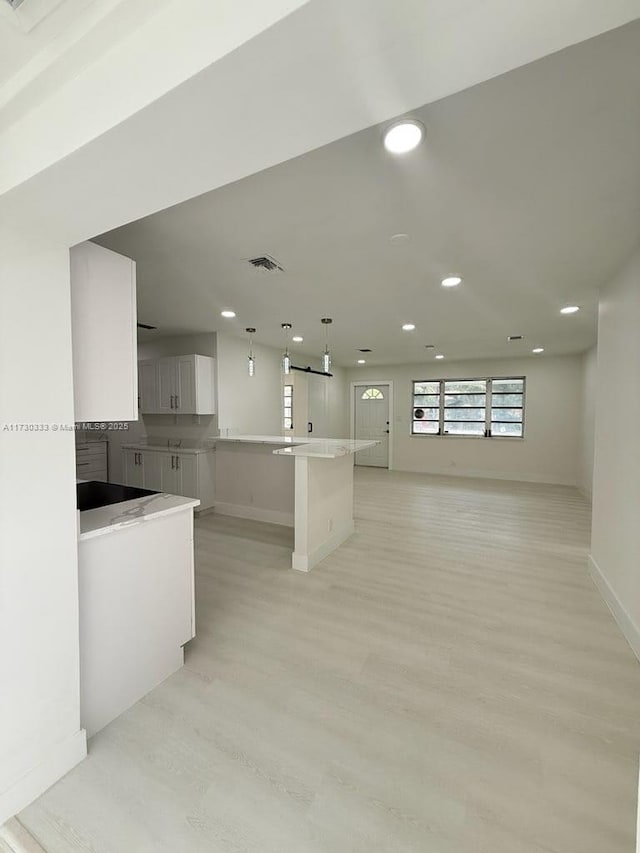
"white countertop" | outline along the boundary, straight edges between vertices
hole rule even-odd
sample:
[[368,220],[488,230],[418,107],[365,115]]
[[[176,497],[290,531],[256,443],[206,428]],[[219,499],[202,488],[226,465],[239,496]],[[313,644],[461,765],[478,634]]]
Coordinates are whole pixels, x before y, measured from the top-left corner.
[[285,436],[246,435],[235,435],[237,436],[217,437],[215,442],[223,442],[248,443],[270,445],[281,445],[272,452],[277,455],[287,455],[299,457],[330,458],[336,458],[355,453],[366,448],[374,446],[380,442],[372,440],[332,439]]
[[281,436],[267,435],[237,434],[239,435],[219,436],[215,438],[215,442],[235,442],[246,443],[269,444],[285,445],[309,443],[315,440],[308,437]]
[[84,511],[79,513],[79,540],[84,540],[111,533],[166,515],[196,507],[200,504],[200,500],[162,493],[158,493],[119,503]]
[[330,458],[336,458],[352,454],[380,443],[379,441],[371,440],[327,439],[317,439],[308,443],[288,447],[284,447],[274,450],[273,454],[301,457]]
[[168,452],[178,454],[186,453],[189,454],[197,454],[211,452],[213,448],[203,447],[205,448],[182,447],[153,444],[141,443],[135,444],[123,444],[121,448],[126,449],[157,451]]

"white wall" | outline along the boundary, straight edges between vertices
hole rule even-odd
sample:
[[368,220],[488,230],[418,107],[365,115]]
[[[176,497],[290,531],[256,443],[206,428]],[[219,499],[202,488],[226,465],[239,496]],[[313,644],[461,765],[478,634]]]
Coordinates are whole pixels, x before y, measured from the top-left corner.
[[582,356],[582,386],[581,419],[582,427],[580,449],[580,464],[578,480],[578,486],[585,497],[591,499],[592,489],[594,458],[595,421],[595,412],[597,385],[597,347],[593,347]]
[[277,349],[254,344],[253,348],[257,372],[250,378],[247,371],[248,341],[241,338],[217,334],[217,355],[218,425],[222,435],[226,429],[236,433],[281,435],[282,431],[281,372],[281,353]]
[[[0,231],[0,506],[0,825],[78,762],[86,754],[86,741],[79,722],[78,594],[69,260],[67,247],[37,244]],[[11,424],[38,424],[48,428],[37,431],[11,430]],[[62,424],[70,429],[52,429]]]
[[594,577],[630,643],[640,658],[640,441],[638,435],[640,420],[640,248],[631,260],[602,293],[599,310],[595,444],[591,557]]
[[[532,357],[522,359],[505,359],[451,363],[431,361],[423,364],[368,368],[349,371],[350,381],[391,379],[394,384],[394,413],[392,418],[393,468],[400,470],[574,485],[578,483],[581,422],[582,360],[580,356],[552,357]],[[526,377],[525,439],[510,440],[454,437],[414,437],[410,435],[412,380],[510,375]]]

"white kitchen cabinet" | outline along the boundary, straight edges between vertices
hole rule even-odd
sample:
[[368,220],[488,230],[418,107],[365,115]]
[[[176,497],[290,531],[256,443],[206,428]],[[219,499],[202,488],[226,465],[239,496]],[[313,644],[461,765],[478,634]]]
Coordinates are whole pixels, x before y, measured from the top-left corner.
[[142,451],[136,450],[123,450],[123,467],[125,484],[142,488],[145,486],[144,477],[144,456]]
[[159,454],[160,460],[160,490],[167,493],[177,495],[181,494],[180,489],[180,484],[179,469],[176,463],[177,457],[175,453],[163,453]]
[[[198,461],[201,457],[212,456],[212,454],[199,454],[198,456],[191,454],[179,454],[177,457],[180,476],[180,490],[179,494],[186,497],[198,497],[199,488],[198,483]],[[203,462],[207,460],[203,459]]]
[[157,384],[156,413],[174,413],[174,401],[176,394],[176,359],[172,357],[158,359],[156,362],[156,382]]
[[161,448],[145,449],[143,445],[123,448],[123,467],[125,484],[187,497],[194,497],[200,500],[200,510],[212,507],[214,503],[214,454],[212,450],[198,453],[182,451],[173,447],[166,450]]
[[90,440],[76,443],[76,475],[77,479],[88,480],[96,480],[106,482],[108,479],[108,471],[107,452],[108,446],[107,441],[99,440]]
[[162,454],[157,452],[138,449],[123,449],[123,462],[124,484],[163,492],[160,467]]
[[160,458],[160,469],[161,491],[173,494],[196,498],[198,489],[196,455],[172,452],[168,453],[157,453]]
[[136,420],[138,416],[138,394],[136,306],[136,264],[130,259],[90,242],[85,242],[70,249],[71,307],[75,422],[120,421]]
[[152,414],[195,414],[208,415],[215,414],[215,375],[213,358],[196,354],[191,355],[162,357],[154,360],[142,360],[139,364],[139,380],[146,390],[141,394],[140,403],[141,412]]
[[[212,364],[213,360],[203,356],[193,355],[176,357],[176,373],[177,379],[175,408],[180,411],[207,414],[214,413],[213,404],[213,369]],[[206,385],[209,375],[211,380],[209,389]],[[206,369],[211,361],[211,373]]]
[[156,491],[162,491],[161,474],[161,464],[162,454],[155,451],[143,450],[145,451],[139,451],[142,455],[142,462],[144,470],[144,488]]

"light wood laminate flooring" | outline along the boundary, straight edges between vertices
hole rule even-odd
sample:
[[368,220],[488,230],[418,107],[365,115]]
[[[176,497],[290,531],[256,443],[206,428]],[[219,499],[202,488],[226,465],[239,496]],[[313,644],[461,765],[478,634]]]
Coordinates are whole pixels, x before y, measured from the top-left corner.
[[187,650],[185,666],[90,741],[90,757],[19,816],[50,853],[423,853],[633,853],[640,724],[640,668],[587,574],[590,509],[575,488],[416,475],[372,469],[356,470],[356,535],[309,574],[290,571],[291,530],[209,514],[196,522],[197,637]]

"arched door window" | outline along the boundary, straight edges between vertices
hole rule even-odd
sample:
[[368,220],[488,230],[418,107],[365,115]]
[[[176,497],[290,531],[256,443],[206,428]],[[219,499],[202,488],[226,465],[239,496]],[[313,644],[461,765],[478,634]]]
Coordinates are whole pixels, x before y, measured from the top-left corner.
[[380,400],[384,399],[384,394],[379,388],[375,388],[371,387],[373,388],[368,388],[362,393],[361,398],[363,400]]

